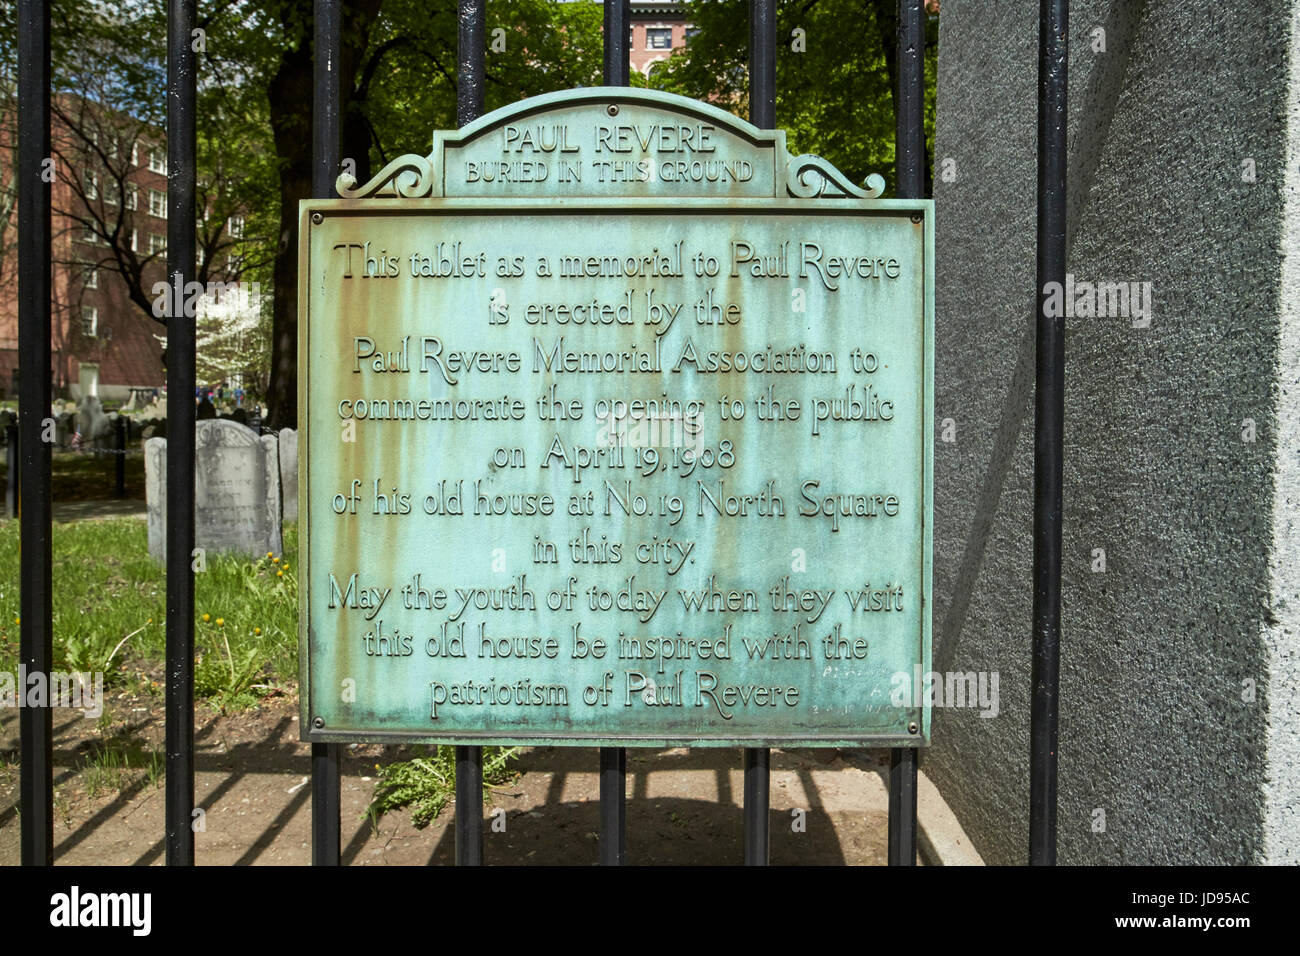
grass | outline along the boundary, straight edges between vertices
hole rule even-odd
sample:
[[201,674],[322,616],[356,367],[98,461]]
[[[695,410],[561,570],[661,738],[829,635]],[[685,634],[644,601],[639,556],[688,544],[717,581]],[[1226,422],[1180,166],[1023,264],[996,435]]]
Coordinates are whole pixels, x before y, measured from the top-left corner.
[[119,736],[93,742],[84,756],[81,768],[81,779],[88,795],[94,798],[106,793],[116,792],[136,778],[141,770],[146,785],[152,787],[160,785],[164,779],[165,763],[162,752],[148,749],[136,738]]
[[[455,786],[455,747],[443,745],[425,748],[425,755],[377,767],[378,779],[372,800],[364,815],[376,829],[383,813],[410,806],[414,826],[422,829],[439,815],[454,792]],[[482,764],[484,801],[489,802],[491,789],[509,783],[518,773],[508,766],[519,748],[484,747]]]
[[[53,529],[53,625],[55,670],[102,672],[108,687],[134,677],[146,680],[165,658],[165,577],[163,565],[148,557],[145,520],[129,518],[56,524]],[[253,706],[261,696],[290,689],[297,681],[297,581],[294,563],[277,554],[258,558],[207,555],[204,569],[195,575],[195,696],[227,711]],[[0,521],[0,669],[16,672],[18,653],[19,593],[18,521]],[[285,525],[285,553],[296,555],[296,525]]]
[[[158,673],[165,658],[165,576],[163,566],[148,556],[145,520],[136,518],[57,523],[53,528],[53,625],[55,670],[104,673],[105,688],[136,682],[159,694],[162,690],[149,675]],[[252,707],[265,695],[296,691],[298,671],[296,562],[274,554],[255,558],[207,555],[203,569],[195,574],[195,697],[227,713]],[[375,826],[386,812],[409,807],[416,827],[424,827],[439,815],[454,792],[454,747],[423,747],[424,755],[379,766],[374,797],[365,814]],[[142,771],[151,786],[163,778],[163,755],[145,749],[139,740],[111,734],[111,719],[106,710],[97,726],[104,739],[93,742],[80,761],[81,778],[89,796],[120,790]],[[16,520],[0,520],[0,669],[16,673],[19,648],[19,528]],[[516,748],[484,748],[484,796],[517,776],[509,766]],[[297,525],[284,525],[285,555],[297,554]],[[56,792],[56,809],[66,823],[71,813],[65,796]]]

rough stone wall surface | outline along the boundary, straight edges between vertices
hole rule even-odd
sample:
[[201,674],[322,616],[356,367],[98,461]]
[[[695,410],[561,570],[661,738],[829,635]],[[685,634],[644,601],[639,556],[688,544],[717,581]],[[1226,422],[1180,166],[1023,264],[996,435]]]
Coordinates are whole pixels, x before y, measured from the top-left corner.
[[[1294,629],[1269,644],[1275,524],[1279,432],[1276,387],[1283,359],[1279,268],[1292,12],[1287,0],[1225,5],[1215,0],[1075,0],[1070,15],[1069,272],[1078,280],[1151,283],[1149,323],[1126,316],[1067,318],[1060,754],[1059,847],[1061,863],[1249,863],[1277,856],[1263,843],[1265,817],[1295,797],[1295,766],[1266,793],[1268,729],[1285,708],[1270,690],[1270,671],[1294,652]],[[935,447],[935,671],[999,671],[1000,714],[987,720],[976,709],[936,711],[933,748],[922,760],[988,863],[1021,863],[1027,859],[1029,697],[1033,490],[1037,5],[947,0],[941,18],[936,149],[936,418],[954,420],[957,441]],[[945,182],[942,164],[951,157],[956,178]],[[1243,179],[1245,160],[1254,160],[1255,182]],[[1097,548],[1105,551],[1105,571],[1094,571]]]

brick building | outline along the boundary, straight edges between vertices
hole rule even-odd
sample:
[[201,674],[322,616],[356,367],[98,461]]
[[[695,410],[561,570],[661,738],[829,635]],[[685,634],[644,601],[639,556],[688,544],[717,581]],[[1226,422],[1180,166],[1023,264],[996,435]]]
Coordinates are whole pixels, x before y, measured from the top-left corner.
[[[138,286],[146,291],[165,277],[167,218],[165,141],[161,133],[130,120],[115,121],[96,115],[88,104],[59,100],[53,125],[51,343],[54,396],[75,399],[94,393],[106,400],[125,401],[134,389],[151,391],[164,385],[162,326],[133,301],[118,260],[139,279]],[[16,259],[16,244],[8,241],[0,268],[0,399],[15,396],[19,368]],[[0,190],[12,191],[17,159],[12,122],[0,124]],[[5,225],[11,238],[17,232],[16,209]]]
[[666,59],[676,50],[685,46],[690,27],[684,11],[677,2],[658,2],[644,3],[632,2],[630,6],[630,68],[648,77],[655,64]]

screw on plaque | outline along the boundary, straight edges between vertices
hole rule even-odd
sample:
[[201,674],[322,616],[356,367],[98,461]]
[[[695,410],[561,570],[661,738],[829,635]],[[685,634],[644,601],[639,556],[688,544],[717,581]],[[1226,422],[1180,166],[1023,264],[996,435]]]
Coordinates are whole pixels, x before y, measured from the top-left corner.
[[317,213],[313,213],[311,217],[313,224],[321,224],[323,221],[323,215],[318,212]]
[[914,734],[918,733],[918,725],[915,721],[908,724],[908,731],[910,734]]
[[313,727],[316,729],[321,729],[325,726],[325,722],[323,718],[318,716],[313,719]]
[[924,217],[922,213],[918,212],[912,214],[911,221],[918,224],[923,222]]
[[607,106],[607,112],[610,116],[614,116],[618,115],[619,111],[619,107],[615,104],[611,104]]

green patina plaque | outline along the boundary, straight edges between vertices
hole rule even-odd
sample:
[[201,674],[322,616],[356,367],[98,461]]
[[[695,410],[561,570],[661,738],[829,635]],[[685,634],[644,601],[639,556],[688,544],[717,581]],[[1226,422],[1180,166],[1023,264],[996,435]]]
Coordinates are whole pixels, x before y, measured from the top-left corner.
[[764,132],[701,102],[626,88],[552,94],[498,111],[457,132],[437,132],[430,156],[401,156],[363,186],[340,176],[340,200],[303,202],[300,251],[300,444],[302,723],[306,740],[611,745],[925,745],[930,715],[920,689],[930,661],[933,372],[933,225],[931,201],[881,200],[878,176],[863,191],[818,157],[787,155],[783,131]]

